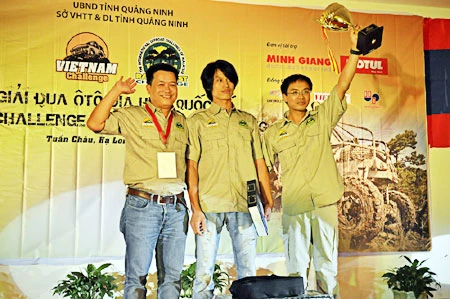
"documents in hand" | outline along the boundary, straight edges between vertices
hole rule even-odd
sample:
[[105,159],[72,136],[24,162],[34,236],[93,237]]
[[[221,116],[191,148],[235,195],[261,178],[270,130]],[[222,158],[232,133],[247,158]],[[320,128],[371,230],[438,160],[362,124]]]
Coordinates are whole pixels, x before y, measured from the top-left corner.
[[251,216],[257,232],[258,236],[268,236],[268,229],[267,222],[264,216],[264,209],[260,197],[257,186],[257,180],[252,180],[247,182],[247,199],[249,212]]

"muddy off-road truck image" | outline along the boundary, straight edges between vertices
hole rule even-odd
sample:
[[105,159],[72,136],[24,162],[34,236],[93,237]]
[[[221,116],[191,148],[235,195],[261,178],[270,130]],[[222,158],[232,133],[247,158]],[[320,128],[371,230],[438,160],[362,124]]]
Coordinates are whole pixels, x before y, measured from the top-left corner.
[[340,244],[340,251],[351,251],[362,250],[370,248],[369,243],[376,238],[385,241],[384,246],[397,251],[402,248],[406,233],[411,229],[415,222],[415,208],[409,197],[403,193],[392,189],[399,179],[386,143],[380,140],[376,140],[372,131],[366,128],[346,123],[339,122],[332,133],[331,142],[335,160],[345,185],[344,195],[338,204],[339,214]]

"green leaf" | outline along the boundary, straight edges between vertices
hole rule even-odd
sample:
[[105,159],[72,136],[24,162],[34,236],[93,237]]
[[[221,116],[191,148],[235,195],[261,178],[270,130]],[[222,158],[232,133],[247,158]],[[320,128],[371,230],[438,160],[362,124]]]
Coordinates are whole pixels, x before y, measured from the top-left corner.
[[434,276],[437,275],[427,267],[420,267],[427,260],[421,261],[417,259],[412,260],[406,256],[401,256],[409,263],[401,267],[394,268],[383,274],[382,277],[391,289],[402,291],[413,291],[417,299],[421,294],[425,293],[432,297],[431,291],[435,291],[441,286],[436,280]]
[[100,272],[105,269],[112,265],[111,263],[106,263],[102,265],[97,269],[99,272]]
[[107,293],[110,297],[113,295],[113,291],[118,288],[114,276],[100,272],[112,264],[107,263],[102,265],[98,268],[91,264],[89,264],[86,268],[87,277],[83,272],[72,272],[66,276],[67,279],[60,281],[57,286],[52,288],[54,295],[57,294],[74,299],[84,299],[88,298],[93,299],[102,299]]
[[[193,284],[195,277],[196,262],[189,265],[182,270],[181,275],[181,295],[187,298],[191,298],[193,293],[192,291],[193,287]],[[213,274],[214,289],[221,292],[228,286],[229,282],[229,276],[227,272],[223,271],[219,264],[215,264]]]

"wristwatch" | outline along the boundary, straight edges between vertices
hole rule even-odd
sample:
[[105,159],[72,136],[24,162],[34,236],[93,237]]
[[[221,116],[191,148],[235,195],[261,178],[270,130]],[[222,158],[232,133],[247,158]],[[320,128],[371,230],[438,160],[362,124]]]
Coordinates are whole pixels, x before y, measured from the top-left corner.
[[350,49],[350,54],[356,55],[360,55],[363,53],[361,51],[357,50]]

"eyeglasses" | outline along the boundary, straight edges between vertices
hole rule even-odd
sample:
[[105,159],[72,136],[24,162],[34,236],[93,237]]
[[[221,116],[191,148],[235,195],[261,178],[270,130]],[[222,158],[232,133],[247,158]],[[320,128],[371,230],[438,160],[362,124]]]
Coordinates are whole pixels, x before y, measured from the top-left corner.
[[304,96],[310,95],[311,91],[312,90],[306,89],[305,89],[301,91],[297,90],[295,90],[291,92],[287,92],[287,94],[289,94],[295,97],[299,96],[300,94]]

